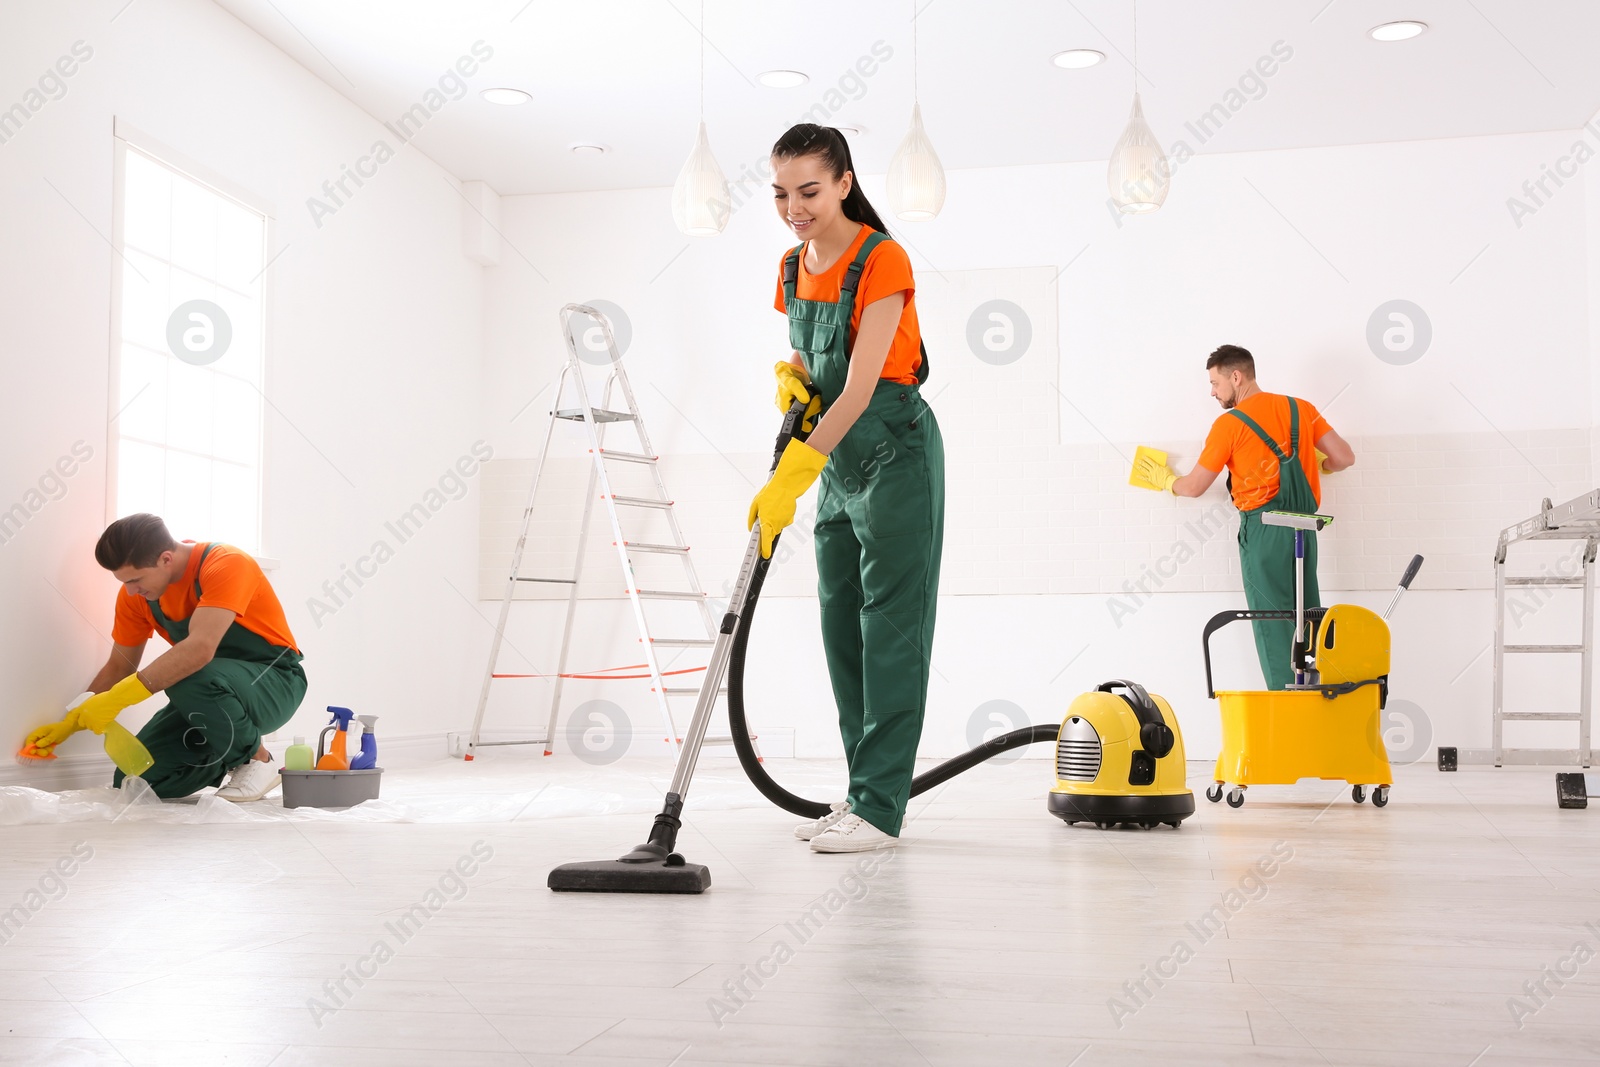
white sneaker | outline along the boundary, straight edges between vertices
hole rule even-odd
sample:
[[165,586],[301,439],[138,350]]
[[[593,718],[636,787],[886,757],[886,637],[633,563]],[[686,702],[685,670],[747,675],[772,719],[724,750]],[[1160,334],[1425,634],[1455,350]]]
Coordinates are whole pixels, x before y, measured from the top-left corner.
[[281,778],[273,762],[251,759],[232,771],[229,779],[217,792],[217,797],[234,802],[247,802],[261,799],[269,794],[281,784]]
[[846,816],[850,809],[848,801],[832,803],[830,813],[818,819],[801,824],[795,827],[794,832],[795,837],[808,842],[833,826]]
[[825,853],[853,853],[895,847],[899,839],[884,832],[858,816],[846,814],[842,819],[812,839],[810,848],[814,851]]

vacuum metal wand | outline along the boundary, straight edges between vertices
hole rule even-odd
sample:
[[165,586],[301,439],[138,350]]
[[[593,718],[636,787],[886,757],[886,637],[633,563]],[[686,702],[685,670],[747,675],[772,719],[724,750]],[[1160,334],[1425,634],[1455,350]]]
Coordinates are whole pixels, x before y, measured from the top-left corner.
[[[760,554],[761,532],[759,525],[752,530],[728,607],[723,617],[701,685],[691,723],[682,744],[671,785],[653,822],[647,840],[616,860],[568,863],[551,870],[547,884],[551,890],[635,893],[701,893],[710,885],[709,871],[702,865],[689,863],[675,851],[686,795],[720,690],[752,584],[752,576],[761,573],[764,561]],[[796,400],[787,413],[774,451],[773,470],[791,438],[803,436],[804,404]]]
[[[668,794],[669,800],[675,798],[680,806],[685,798],[727,669],[741,613],[745,611],[753,576],[762,562],[760,552],[762,531],[759,522],[751,529],[746,549],[702,680],[689,730],[686,736]],[[776,470],[790,439],[804,439],[805,402],[795,400],[786,413],[775,447],[769,475]],[[773,538],[774,550],[781,533]]]
[[675,795],[681,804],[687,793],[727,668],[739,616],[735,608],[741,608],[745,603],[749,581],[760,552],[761,530],[759,523],[752,530],[734,588],[729,601],[730,609],[724,613],[697,699],[693,715],[669,790],[669,795]]
[[[704,674],[689,728],[683,742],[671,784],[665,796],[663,808],[654,821],[648,841],[617,861],[621,863],[650,863],[670,857],[675,846],[686,796],[726,673],[741,614],[746,608],[753,576],[764,561],[760,554],[762,531],[758,522],[751,530],[745,553]],[[776,469],[790,438],[803,438],[804,404],[795,400],[786,414],[776,446],[769,474]],[[774,549],[781,533],[773,538]]]

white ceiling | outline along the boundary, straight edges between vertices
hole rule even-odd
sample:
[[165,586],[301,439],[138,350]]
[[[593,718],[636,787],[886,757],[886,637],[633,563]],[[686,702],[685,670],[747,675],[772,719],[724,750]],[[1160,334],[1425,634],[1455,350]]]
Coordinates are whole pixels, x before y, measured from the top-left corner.
[[[1600,1],[1572,0],[1147,0],[1139,5],[1141,88],[1147,118],[1165,146],[1181,139],[1198,152],[1270,149],[1578,128],[1600,108]],[[691,147],[699,108],[699,0],[215,0],[376,118],[390,121],[417,102],[478,39],[494,49],[465,94],[433,115],[413,143],[459,178],[485,180],[503,194],[671,185]],[[1105,159],[1126,120],[1132,87],[1133,9],[1130,0],[916,0],[920,93],[926,128],[947,169]],[[705,110],[713,149],[730,179],[764,159],[774,139],[827,95],[880,40],[893,52],[826,121],[865,128],[851,143],[863,172],[883,172],[907,126],[912,102],[912,0],[707,0]],[[1247,103],[1204,143],[1184,127],[1217,103],[1280,40],[1294,53]],[[1427,21],[1431,30],[1410,42],[1381,44],[1365,36],[1371,26],[1402,17]],[[1053,53],[1078,46],[1104,50],[1109,61],[1089,70],[1065,71],[1050,64]],[[796,89],[764,89],[754,77],[774,67],[804,70],[812,81]],[[507,85],[531,92],[533,101],[515,108],[488,104],[478,90]],[[610,145],[605,156],[574,157],[567,146],[583,140]]]

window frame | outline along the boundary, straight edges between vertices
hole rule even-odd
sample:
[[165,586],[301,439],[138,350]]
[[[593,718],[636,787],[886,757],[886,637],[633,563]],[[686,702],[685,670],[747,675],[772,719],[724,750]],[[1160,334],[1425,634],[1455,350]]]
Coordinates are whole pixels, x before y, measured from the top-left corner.
[[275,208],[271,202],[114,116],[113,123],[112,246],[108,358],[109,363],[105,452],[107,457],[104,518],[107,525],[117,517],[117,498],[120,476],[119,428],[123,334],[123,279],[125,240],[126,155],[130,148],[153,159],[156,163],[263,218],[263,264],[260,279],[260,369],[261,417],[257,420],[256,509],[255,545],[251,554],[261,562],[276,562],[265,556],[267,458],[266,425],[271,370],[269,325],[273,306],[271,270],[276,229]]

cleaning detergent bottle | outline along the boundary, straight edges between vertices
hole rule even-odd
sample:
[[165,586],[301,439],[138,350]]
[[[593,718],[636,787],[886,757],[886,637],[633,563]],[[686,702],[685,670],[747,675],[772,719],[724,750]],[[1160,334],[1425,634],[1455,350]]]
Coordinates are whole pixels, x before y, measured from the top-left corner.
[[347,751],[348,729],[354,714],[349,708],[330,706],[326,709],[334,716],[332,724],[324,728],[319,736],[319,751],[323,750],[327,734],[334,730],[333,745],[319,758],[315,770],[349,770],[349,762]]
[[135,735],[113,719],[104,734],[104,748],[107,754],[126,777],[139,777],[154,765],[154,758],[147,748]]
[[373,715],[357,715],[364,729],[360,739],[360,753],[350,763],[350,770],[375,769],[377,756],[377,744],[374,731],[377,716]]
[[307,744],[304,736],[296,735],[293,743],[285,752],[284,761],[285,770],[309,770],[313,769],[315,758],[312,748]]

